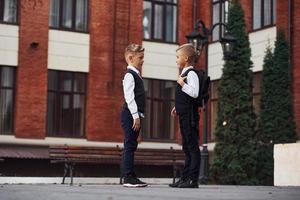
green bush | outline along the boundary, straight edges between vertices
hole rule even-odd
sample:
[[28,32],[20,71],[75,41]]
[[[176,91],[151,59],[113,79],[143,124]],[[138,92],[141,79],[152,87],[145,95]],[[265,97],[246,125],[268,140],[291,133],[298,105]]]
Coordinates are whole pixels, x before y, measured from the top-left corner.
[[261,184],[268,185],[273,185],[273,172],[274,168],[273,155],[273,144],[282,143],[290,143],[296,141],[296,137],[295,124],[293,112],[291,92],[291,71],[289,63],[289,49],[285,39],[284,30],[278,31],[275,46],[274,55],[269,47],[267,48],[263,67],[262,75],[261,98],[261,108],[259,128],[259,133],[257,136],[259,142],[258,145],[258,175]]
[[257,153],[255,136],[256,120],[252,103],[253,98],[252,93],[252,85],[253,73],[251,69],[253,64],[250,59],[251,55],[251,51],[242,8],[238,1],[234,1],[230,6],[228,17],[228,33],[237,39],[231,58],[226,59],[219,87],[218,112],[215,132],[216,138],[216,146],[214,152],[213,162],[211,166],[211,175],[215,182],[219,184],[228,184],[251,185],[257,184],[258,180],[256,176],[256,168],[257,164],[256,157]]

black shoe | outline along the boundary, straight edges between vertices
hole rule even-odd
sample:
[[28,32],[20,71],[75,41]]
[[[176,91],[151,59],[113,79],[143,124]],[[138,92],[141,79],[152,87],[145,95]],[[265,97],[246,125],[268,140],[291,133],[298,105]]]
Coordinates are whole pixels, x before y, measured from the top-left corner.
[[179,185],[185,181],[185,179],[181,178],[179,180],[174,183],[170,184],[169,183],[169,187],[174,187],[174,188],[179,186]]
[[198,182],[198,180],[194,180],[188,179],[178,185],[178,188],[197,188],[199,187]]
[[129,177],[124,177],[124,181],[123,186],[126,187],[145,187],[148,185],[144,182],[140,181],[137,177],[133,176],[127,176]]

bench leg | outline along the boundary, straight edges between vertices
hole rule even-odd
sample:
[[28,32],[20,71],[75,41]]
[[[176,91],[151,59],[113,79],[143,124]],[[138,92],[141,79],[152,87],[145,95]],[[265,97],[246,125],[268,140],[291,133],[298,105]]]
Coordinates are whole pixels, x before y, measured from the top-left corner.
[[70,185],[73,185],[73,180],[74,170],[74,166],[72,163],[70,166],[70,176],[71,180]]
[[177,174],[177,170],[175,165],[173,165],[173,185],[175,183],[175,179]]
[[120,185],[124,184],[123,183],[123,169],[122,160],[121,158],[120,169]]
[[64,170],[64,174],[63,179],[61,184],[64,184],[65,180],[66,177],[69,171],[69,164],[67,163],[65,163]]

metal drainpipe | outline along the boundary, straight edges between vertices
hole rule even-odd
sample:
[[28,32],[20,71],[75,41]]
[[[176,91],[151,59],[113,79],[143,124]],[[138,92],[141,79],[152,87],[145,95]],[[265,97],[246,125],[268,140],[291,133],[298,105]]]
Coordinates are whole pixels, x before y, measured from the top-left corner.
[[194,0],[193,3],[193,24],[194,26],[197,20],[197,16],[198,18],[197,14],[198,4],[198,0]]
[[289,12],[288,19],[288,33],[289,41],[289,45],[291,45],[291,19],[292,11],[291,4],[291,0],[288,0],[288,14]]

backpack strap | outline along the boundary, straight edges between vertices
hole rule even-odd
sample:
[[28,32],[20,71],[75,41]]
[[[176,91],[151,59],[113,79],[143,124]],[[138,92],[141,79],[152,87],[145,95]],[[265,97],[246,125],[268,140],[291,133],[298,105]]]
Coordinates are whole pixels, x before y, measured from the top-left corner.
[[191,68],[189,69],[180,76],[183,77],[187,76],[190,71],[193,71],[197,74],[196,70],[193,68]]

